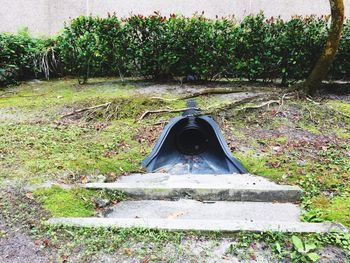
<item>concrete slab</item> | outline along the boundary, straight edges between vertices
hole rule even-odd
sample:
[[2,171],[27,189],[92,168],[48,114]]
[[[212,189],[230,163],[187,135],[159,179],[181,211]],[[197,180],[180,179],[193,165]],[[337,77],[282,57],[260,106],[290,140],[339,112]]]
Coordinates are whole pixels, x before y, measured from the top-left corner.
[[269,231],[292,232],[315,232],[319,233],[335,231],[343,232],[347,232],[347,229],[341,225],[332,223],[305,223],[266,221],[250,222],[245,221],[223,220],[188,219],[151,219],[129,218],[98,218],[52,218],[47,221],[48,224],[55,225],[67,225],[79,227],[105,227],[128,228],[132,228],[136,227],[141,228],[160,229],[164,230],[195,231],[217,231],[226,232],[249,231],[260,232]]
[[153,173],[149,174],[136,174],[128,176],[123,176],[114,183],[89,183],[82,186],[91,189],[107,189],[121,191],[127,195],[137,199],[177,199],[184,198],[200,200],[227,201],[243,201],[266,202],[299,202],[301,191],[300,187],[294,186],[279,185],[264,178],[248,174],[191,174],[177,175],[162,173]]
[[200,202],[195,200],[182,199],[177,201],[151,200],[133,201],[123,201],[112,207],[104,214],[105,217],[110,218],[139,218],[150,219],[154,218],[169,219],[199,219],[214,220],[219,219],[223,220],[246,221],[250,222],[263,221],[299,222],[300,211],[298,206],[293,204],[287,203],[248,202],[229,202],[223,201],[207,203]]

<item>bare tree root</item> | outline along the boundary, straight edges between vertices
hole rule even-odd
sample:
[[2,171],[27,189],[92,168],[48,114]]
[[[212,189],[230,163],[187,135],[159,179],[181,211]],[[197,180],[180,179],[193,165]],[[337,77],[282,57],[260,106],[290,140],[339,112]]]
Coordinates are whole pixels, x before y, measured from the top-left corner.
[[140,116],[139,121],[143,120],[145,117],[151,114],[164,113],[174,113],[183,112],[187,110],[199,110],[199,108],[183,108],[179,109],[166,109],[152,110],[148,110],[146,111]]
[[172,98],[174,99],[170,98],[156,97],[152,97],[150,98],[155,100],[170,101],[176,101],[181,99],[179,98]]
[[102,104],[90,107],[83,108],[61,116],[61,119],[64,118],[68,117],[85,112],[87,111],[94,110],[105,107],[107,107],[108,110],[108,108],[111,104],[111,102],[107,102],[107,103]]
[[215,107],[214,108],[210,107],[203,111],[201,114],[217,114],[220,112],[227,111],[236,108],[241,105],[243,105],[247,103],[252,102],[261,98],[261,95],[257,95],[255,96],[246,98],[241,100],[235,101],[231,103],[225,104],[221,106]]
[[[4,95],[11,94],[15,94],[18,92],[12,91],[5,91],[7,92],[3,92],[0,94],[0,98],[8,98]],[[12,96],[7,96],[10,97]]]
[[[276,114],[281,111],[281,109],[284,103],[284,101],[293,98],[297,98],[298,94],[289,93],[285,93],[282,97],[279,97],[278,94],[272,93],[274,94],[269,94],[261,96],[261,95],[251,97],[221,106],[222,107],[215,108],[211,110],[204,112],[204,114],[217,114],[221,112],[225,112],[231,110],[240,111],[250,109],[257,109],[265,107],[265,106],[270,107],[270,105],[274,104],[278,104],[280,106],[279,107]],[[247,105],[249,106],[239,107],[239,106],[250,103],[257,103],[259,102],[263,102],[259,104]]]
[[281,105],[281,101],[279,100],[271,100],[267,101],[258,105],[256,105],[248,106],[237,109],[237,110],[241,111],[242,110],[251,109],[255,109],[262,108],[266,106],[267,106],[269,109],[270,105],[275,104]]
[[0,96],[0,99],[17,98],[25,98],[38,97],[47,95],[49,93],[41,93],[43,94],[28,95],[11,96]]
[[202,96],[216,94],[225,94],[243,92],[248,90],[246,89],[238,88],[209,88],[211,89],[206,89],[201,91],[192,93],[187,95],[182,96],[178,99],[184,100],[182,99],[188,99],[197,97]]
[[[283,105],[285,100],[296,97],[296,94],[287,93],[280,97],[277,94],[273,93],[272,94],[262,95],[258,95],[250,97],[230,103],[219,106],[211,107],[203,110],[197,114],[192,116],[211,115],[216,115],[222,112],[226,112],[232,110],[240,111],[248,109],[255,109],[262,108],[266,106],[268,107],[273,104],[281,105],[279,106],[278,113]],[[143,113],[139,119],[139,121],[143,120],[147,115],[152,114],[167,113],[182,112],[189,109],[194,109],[192,108],[185,108],[183,109],[168,109],[152,110],[148,110]],[[250,103],[257,103],[259,102],[263,102],[259,104],[245,106],[243,107],[238,107]],[[197,111],[201,109],[196,108]]]
[[177,98],[171,99],[159,97],[152,97],[150,98],[155,99],[167,101],[173,101],[189,99],[198,97],[202,96],[218,94],[226,94],[244,92],[251,91],[249,88],[248,90],[246,86],[245,88],[213,88],[205,89],[201,91],[192,93],[187,95],[181,96]]
[[[280,97],[275,92],[270,94],[262,95],[257,95],[236,101],[226,104],[213,107],[209,107],[200,111],[202,109],[190,107],[175,109],[167,108],[155,110],[147,110],[138,118],[138,122],[144,119],[148,116],[152,114],[171,113],[176,113],[183,112],[187,110],[195,110],[200,112],[193,114],[193,116],[210,115],[216,115],[222,112],[232,111],[230,110],[240,111],[248,109],[256,109],[261,108],[266,106],[268,107],[273,104],[277,104],[280,105],[278,112],[283,105],[284,101],[295,96],[289,93],[287,93]],[[95,115],[97,112],[99,116],[101,116],[107,121],[111,119],[114,115],[116,110],[118,109],[118,105],[115,107],[113,102],[109,102],[102,104],[98,105],[84,108],[76,110],[67,114],[61,116],[60,119],[76,115],[87,112],[87,116],[88,118]],[[105,108],[106,109],[101,112],[101,108]]]

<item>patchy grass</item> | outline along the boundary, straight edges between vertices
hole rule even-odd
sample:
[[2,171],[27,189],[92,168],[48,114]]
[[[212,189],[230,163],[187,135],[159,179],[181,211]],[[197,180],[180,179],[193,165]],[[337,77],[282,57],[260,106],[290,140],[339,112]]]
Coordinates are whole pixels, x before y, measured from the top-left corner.
[[[78,228],[62,226],[51,226],[46,229],[48,238],[53,241],[52,245],[60,247],[58,253],[65,257],[69,258],[73,261],[83,262],[91,259],[91,256],[95,261],[99,261],[98,256],[103,254],[112,255],[113,258],[122,258],[126,259],[134,258],[141,262],[146,259],[156,262],[163,261],[169,262],[169,253],[176,257],[172,251],[166,251],[163,244],[167,244],[174,249],[179,245],[185,234],[181,232],[173,232],[152,230],[139,228],[128,229],[106,228]],[[62,247],[62,240],[65,240],[66,245]],[[84,248],[84,251],[76,251],[80,248]]]
[[[350,146],[348,134],[350,134],[350,118],[337,112],[348,108],[348,104],[337,101],[316,105],[303,101],[295,102],[291,101],[276,113],[276,107],[265,110],[239,112],[230,124],[243,135],[235,138],[239,141],[234,142],[234,154],[247,168],[249,172],[267,177],[275,181],[286,184],[297,184],[304,189],[303,207],[310,213],[303,219],[312,221],[323,220],[337,221],[349,226],[349,217],[350,209],[348,203],[348,195],[350,183],[350,165],[349,158]],[[329,107],[330,104],[339,106],[336,111]]]
[[0,99],[0,108],[9,107],[19,107],[27,110],[44,109],[48,110],[48,106],[53,107],[66,104],[76,104],[85,100],[92,100],[99,97],[106,99],[130,95],[135,87],[134,85],[126,83],[122,83],[119,81],[104,81],[101,79],[94,79],[91,83],[84,85],[78,85],[75,79],[70,80],[58,80],[34,82],[30,82],[24,83],[18,87],[14,87],[6,92],[12,92],[12,96],[6,96],[6,99]]
[[329,221],[342,222],[345,226],[350,227],[350,198],[349,196],[347,197],[337,197],[332,199],[329,206],[325,206],[325,210],[324,213],[323,218]]
[[115,122],[115,123],[102,131],[94,129],[75,126],[76,125],[62,126],[34,124],[35,125],[23,124],[13,125],[9,126],[5,125],[0,125],[0,151],[3,155],[1,162],[2,168],[0,172],[0,177],[8,179],[27,180],[34,182],[39,182],[46,179],[56,179],[69,180],[72,173],[76,175],[85,174],[101,174],[113,172],[118,173],[125,171],[136,171],[140,169],[140,160],[145,156],[145,150],[140,150],[143,146],[139,143],[133,140],[136,130],[135,126],[131,121]]
[[[114,80],[106,81],[96,79],[87,85],[82,86],[76,85],[76,80],[27,83],[12,89],[12,95],[5,98],[0,98],[0,121],[3,116],[4,120],[0,125],[0,181],[5,180],[28,181],[32,183],[37,183],[47,180],[57,180],[65,182],[75,182],[85,175],[117,174],[141,171],[140,163],[149,151],[151,146],[148,141],[136,139],[141,128],[157,120],[157,116],[151,116],[140,124],[136,120],[146,110],[168,107],[173,108],[184,107],[184,101],[165,102],[141,95],[135,95],[135,86]],[[110,102],[111,106],[74,115],[63,119],[58,119],[62,115],[75,110],[100,104]],[[174,114],[166,114],[163,118],[168,118]]]

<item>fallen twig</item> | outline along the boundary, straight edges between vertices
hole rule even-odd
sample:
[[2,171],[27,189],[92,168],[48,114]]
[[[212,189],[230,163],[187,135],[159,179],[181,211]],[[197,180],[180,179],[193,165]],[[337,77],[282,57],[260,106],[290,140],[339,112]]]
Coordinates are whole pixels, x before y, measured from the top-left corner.
[[[210,107],[198,113],[193,115],[194,116],[206,115],[215,114],[222,111],[226,111],[237,107],[243,104],[256,100],[257,101],[261,101],[259,100],[270,98],[271,94],[267,97],[265,96],[257,95],[255,96],[246,98],[241,100],[235,101],[233,103],[225,104],[221,106],[215,107]],[[199,110],[198,108],[183,108],[181,109],[168,109],[152,110],[148,110],[143,113],[139,119],[139,121],[143,120],[147,115],[155,113],[172,113],[181,112],[192,109]]]
[[280,105],[281,105],[281,104],[280,100],[270,100],[261,104],[257,105],[248,106],[237,109],[239,111],[249,109],[256,109],[261,108],[265,106],[269,106],[268,107],[272,104],[276,103]]
[[17,92],[11,91],[7,91],[2,93],[1,92],[0,97],[6,97],[3,95],[10,94],[14,94]]
[[94,106],[88,107],[73,111],[73,112],[66,114],[61,116],[61,118],[65,118],[70,116],[78,114],[86,111],[95,109],[104,107],[108,107],[111,103],[112,102],[108,102],[106,103]]
[[311,102],[316,105],[319,105],[322,104],[313,100],[308,97],[306,97],[306,101],[307,100]]

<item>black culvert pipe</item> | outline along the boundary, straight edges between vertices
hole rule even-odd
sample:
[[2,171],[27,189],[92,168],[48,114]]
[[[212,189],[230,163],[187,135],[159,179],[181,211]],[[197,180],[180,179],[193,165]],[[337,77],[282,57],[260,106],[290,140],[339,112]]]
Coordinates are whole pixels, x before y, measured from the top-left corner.
[[180,174],[190,173],[205,174],[246,173],[245,169],[239,161],[233,157],[217,124],[210,116],[200,116],[200,112],[193,100],[187,102],[187,110],[180,116],[171,119],[164,129],[150,155],[144,160],[142,164],[148,172],[164,172]]

